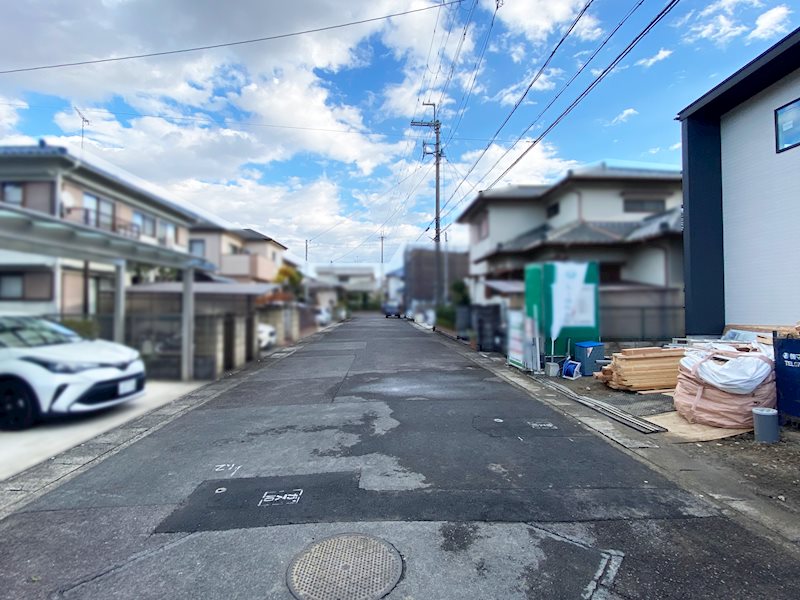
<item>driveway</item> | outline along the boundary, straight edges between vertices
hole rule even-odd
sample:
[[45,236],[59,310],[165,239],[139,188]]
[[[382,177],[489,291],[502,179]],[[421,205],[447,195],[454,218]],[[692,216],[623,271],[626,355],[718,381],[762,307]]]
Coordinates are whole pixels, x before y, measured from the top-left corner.
[[[225,391],[33,501],[0,523],[0,589],[11,598],[250,598],[291,599],[286,570],[308,545],[342,533],[374,535],[402,556],[402,577],[387,597],[399,599],[528,598],[795,598],[800,563],[788,552],[725,517],[698,495],[684,490],[579,424],[482,368],[438,336],[401,321],[361,315],[266,364],[241,373]],[[322,572],[330,552],[306,570],[289,572],[293,584]],[[351,556],[341,569],[357,564]]]

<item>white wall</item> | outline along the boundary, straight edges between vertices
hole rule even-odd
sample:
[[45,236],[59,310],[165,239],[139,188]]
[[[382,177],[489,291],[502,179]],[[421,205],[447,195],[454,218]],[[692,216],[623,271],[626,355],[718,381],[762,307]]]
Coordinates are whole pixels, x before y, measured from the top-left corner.
[[[545,221],[545,211],[541,203],[536,198],[529,201],[493,201],[488,204],[488,211],[489,227],[488,236],[482,240],[476,238],[475,224],[470,224],[469,270],[470,278],[467,282],[473,304],[483,304],[489,302],[486,297],[483,282],[489,264],[485,261],[476,264],[474,261],[497,248],[498,243],[506,242],[536,227]],[[472,223],[478,223],[477,219]]]
[[665,272],[669,267],[669,249],[664,246],[642,246],[631,253],[628,260],[622,268],[621,273],[623,281],[641,283],[653,285],[665,285],[667,281]]
[[560,203],[559,210],[559,214],[551,218],[547,221],[553,229],[557,229],[573,223],[579,219],[579,209],[578,196],[575,192],[569,191],[552,198],[549,202],[543,203],[543,211],[546,205],[552,204],[556,201]]
[[33,316],[58,314],[60,312],[55,301],[0,301],[0,314],[5,315],[29,315]]
[[794,324],[800,317],[800,277],[798,271],[797,243],[800,220],[800,146],[776,154],[774,110],[779,107],[800,97],[800,69],[726,114],[721,118],[721,145],[723,204],[725,303],[727,324]]

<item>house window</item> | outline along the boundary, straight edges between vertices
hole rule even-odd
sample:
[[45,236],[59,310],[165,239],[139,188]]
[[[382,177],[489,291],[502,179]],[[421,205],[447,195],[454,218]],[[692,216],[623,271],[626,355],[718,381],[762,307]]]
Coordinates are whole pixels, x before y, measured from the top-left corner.
[[277,258],[277,255],[275,251],[272,251],[272,261],[275,262],[276,262]]
[[133,212],[133,224],[137,227],[140,234],[149,237],[155,237],[156,233],[156,222],[154,217],[140,212]]
[[560,203],[556,202],[547,206],[546,210],[546,214],[547,218],[552,218],[558,215],[560,211]]
[[232,255],[244,254],[244,250],[241,247],[236,245],[232,243],[228,243],[228,253]]
[[624,212],[629,213],[658,213],[666,211],[666,201],[663,199],[626,199],[624,201]]
[[113,230],[114,220],[114,203],[108,200],[100,199],[98,203],[97,221],[96,225],[100,228],[107,230]]
[[11,183],[3,183],[1,190],[2,194],[1,198],[5,203],[21,207],[23,203],[23,187],[21,184]]
[[13,273],[9,274],[0,274],[0,299],[5,300],[22,299],[24,296],[24,279],[22,274]]
[[800,145],[800,99],[797,99],[779,108],[775,112],[776,144],[776,152],[781,152]]
[[487,238],[489,234],[489,227],[488,214],[484,211],[479,218],[479,221],[477,225],[478,229],[478,239],[482,240]]
[[96,226],[97,222],[98,205],[99,201],[98,197],[84,192],[83,199],[83,223],[87,225]]
[[189,241],[189,250],[190,254],[198,257],[205,258],[205,240],[195,239]]
[[159,220],[158,225],[158,232],[159,242],[163,245],[171,244],[177,241],[177,229],[173,223]]

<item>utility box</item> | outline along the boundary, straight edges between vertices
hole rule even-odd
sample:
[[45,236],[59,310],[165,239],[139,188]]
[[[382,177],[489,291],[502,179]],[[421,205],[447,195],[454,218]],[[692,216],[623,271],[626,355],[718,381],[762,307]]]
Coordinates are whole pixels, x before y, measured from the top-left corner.
[[777,408],[781,414],[796,418],[800,417],[800,339],[791,339],[774,337],[773,343],[775,358],[775,370],[777,397]]
[[604,344],[599,342],[589,341],[583,341],[575,343],[575,360],[581,364],[581,373],[585,376],[591,376],[594,372],[601,371],[597,361],[604,359]]
[[599,341],[599,305],[598,296],[599,270],[597,262],[548,262],[527,264],[525,271],[525,305],[526,315],[532,322],[533,335],[540,340],[539,349],[543,355],[564,356],[568,353],[568,342],[585,341]]

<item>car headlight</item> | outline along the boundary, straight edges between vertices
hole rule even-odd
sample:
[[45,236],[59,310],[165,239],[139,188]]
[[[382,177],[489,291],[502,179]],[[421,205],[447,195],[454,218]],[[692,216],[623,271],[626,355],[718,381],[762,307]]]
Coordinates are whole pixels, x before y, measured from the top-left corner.
[[54,361],[33,357],[24,357],[22,359],[42,367],[54,373],[68,374],[81,372],[90,369],[99,367],[99,363],[85,362],[76,362]]

